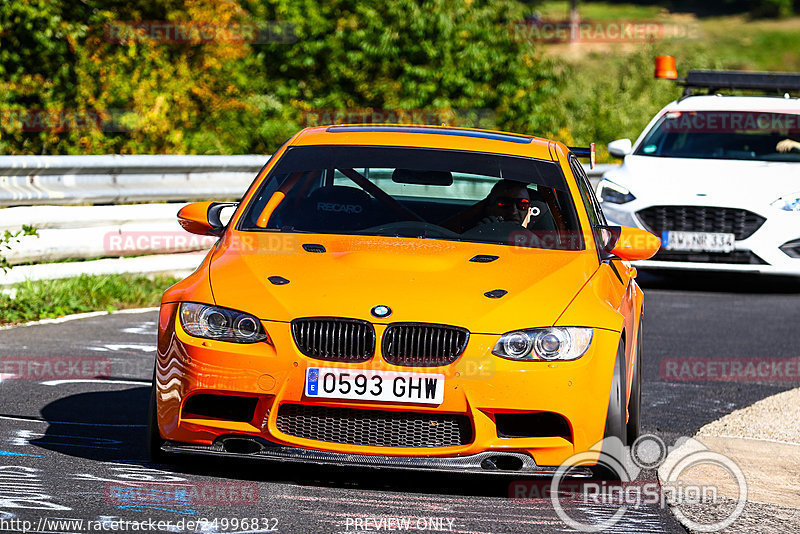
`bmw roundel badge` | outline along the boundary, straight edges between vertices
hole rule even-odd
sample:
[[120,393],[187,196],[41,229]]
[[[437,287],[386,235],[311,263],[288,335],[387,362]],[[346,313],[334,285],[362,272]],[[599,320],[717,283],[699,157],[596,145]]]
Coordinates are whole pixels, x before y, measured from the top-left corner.
[[392,314],[392,310],[388,306],[382,305],[374,306],[371,311],[372,315],[378,318],[384,318],[389,316]]

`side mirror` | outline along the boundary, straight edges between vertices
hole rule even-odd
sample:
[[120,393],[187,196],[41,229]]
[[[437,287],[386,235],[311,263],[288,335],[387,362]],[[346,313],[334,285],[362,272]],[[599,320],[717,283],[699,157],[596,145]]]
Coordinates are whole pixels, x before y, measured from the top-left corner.
[[632,149],[632,143],[630,139],[624,138],[626,139],[620,139],[613,141],[608,144],[608,151],[611,156],[618,158],[623,158],[627,155],[631,153]]
[[194,234],[203,235],[221,236],[224,231],[225,227],[221,220],[221,213],[223,209],[238,205],[234,203],[210,202],[196,202],[185,205],[177,214],[179,224],[187,231]]
[[656,236],[648,231],[632,227],[608,226],[603,226],[596,228],[602,240],[602,248],[608,254],[618,257],[623,260],[632,261],[649,259],[658,252],[661,246],[661,240]]

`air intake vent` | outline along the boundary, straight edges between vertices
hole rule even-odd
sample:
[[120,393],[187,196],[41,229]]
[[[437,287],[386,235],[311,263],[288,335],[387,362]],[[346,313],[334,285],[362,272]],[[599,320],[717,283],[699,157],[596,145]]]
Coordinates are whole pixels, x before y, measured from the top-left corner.
[[258,400],[256,397],[244,397],[227,395],[207,394],[195,394],[187,399],[183,408],[183,417],[190,417],[209,418],[242,422],[252,421]]
[[368,322],[354,319],[336,318],[305,318],[292,321],[292,331],[295,343],[299,349],[304,355],[317,359],[332,361],[355,362],[363,362],[368,360],[373,356],[375,348],[375,334],[374,327]]
[[462,354],[466,347],[469,336],[469,332],[465,329],[452,326],[420,323],[394,323],[387,328],[383,336],[382,347],[383,358],[389,363],[397,365],[412,366],[440,366],[452,363]]
[[472,441],[472,426],[468,417],[462,414],[417,413],[316,406],[310,405],[282,404],[279,409],[277,420],[277,429],[286,434],[307,439],[326,442],[379,447],[416,447],[421,448],[464,446]]

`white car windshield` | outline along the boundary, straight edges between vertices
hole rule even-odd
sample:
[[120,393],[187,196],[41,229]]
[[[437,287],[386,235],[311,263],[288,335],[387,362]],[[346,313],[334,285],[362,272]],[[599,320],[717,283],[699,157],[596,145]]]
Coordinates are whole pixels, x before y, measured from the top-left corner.
[[635,155],[665,157],[800,162],[800,115],[793,113],[738,111],[704,111],[682,112],[674,111],[665,113],[648,133],[636,151]]

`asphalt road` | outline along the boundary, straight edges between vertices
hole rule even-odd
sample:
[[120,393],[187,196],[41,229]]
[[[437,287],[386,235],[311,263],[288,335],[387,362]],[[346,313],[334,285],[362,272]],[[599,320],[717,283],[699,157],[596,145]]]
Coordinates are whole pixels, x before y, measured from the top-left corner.
[[[314,533],[406,530],[416,532],[503,533],[574,531],[558,518],[548,498],[519,502],[508,498],[513,477],[472,477],[442,474],[342,470],[241,461],[196,460],[170,465],[151,465],[146,458],[144,439],[150,378],[155,347],[155,311],[112,315],[0,331],[1,362],[38,362],[40,371],[15,379],[0,373],[0,532],[21,532],[25,526],[40,532],[157,531],[177,532],[257,532]],[[778,392],[799,386],[798,381],[756,378],[716,381],[674,379],[664,371],[667,359],[768,358],[772,360],[796,358],[800,334],[800,284],[792,281],[733,277],[685,275],[662,279],[643,274],[640,278],[646,292],[643,403],[643,431],[657,435],[668,444],[731,411]],[[609,532],[684,532],[667,509],[652,505],[629,510]],[[62,361],[78,361],[107,376],[101,380],[62,380],[41,370]],[[571,503],[567,511],[582,519],[607,517],[617,509],[612,505],[588,505]],[[148,523],[113,524],[116,519]],[[650,471],[643,479],[656,480]],[[82,523],[63,523],[74,518]]]

